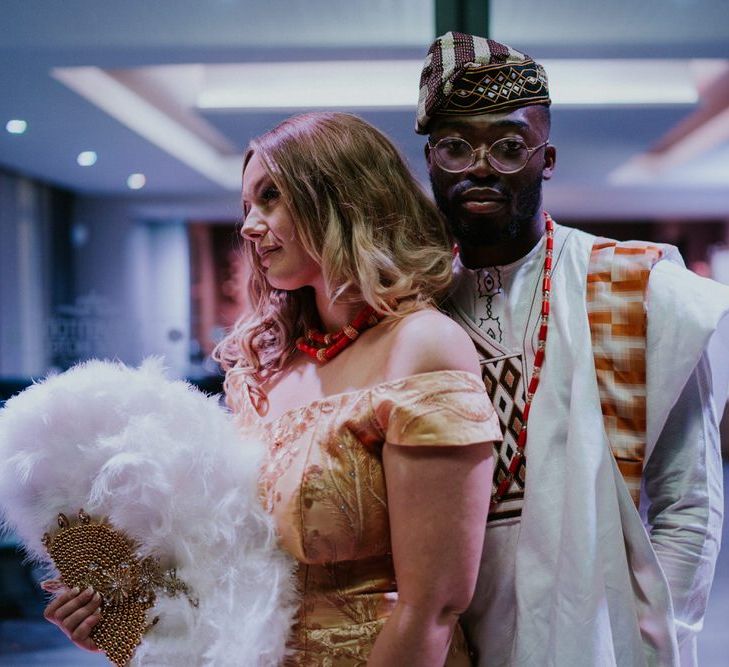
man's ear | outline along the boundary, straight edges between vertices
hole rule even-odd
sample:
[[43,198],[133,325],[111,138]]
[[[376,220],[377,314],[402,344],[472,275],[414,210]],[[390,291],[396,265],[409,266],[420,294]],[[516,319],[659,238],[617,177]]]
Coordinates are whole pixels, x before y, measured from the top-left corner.
[[543,180],[548,180],[552,177],[556,164],[556,158],[557,152],[555,147],[550,144],[545,147],[544,154],[544,164],[542,172],[542,176]]
[[426,143],[424,147],[424,156],[427,163],[430,164],[430,153],[431,149],[430,145],[428,141],[426,141]]

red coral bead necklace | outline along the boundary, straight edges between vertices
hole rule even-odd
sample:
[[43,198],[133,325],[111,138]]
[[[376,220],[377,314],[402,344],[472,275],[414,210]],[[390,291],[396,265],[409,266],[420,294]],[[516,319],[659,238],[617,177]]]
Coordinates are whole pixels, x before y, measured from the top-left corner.
[[357,314],[353,320],[337,332],[329,333],[323,333],[315,329],[307,329],[304,336],[296,341],[296,347],[301,351],[320,363],[325,363],[331,360],[357,339],[362,332],[378,323],[384,317],[384,313],[379,313],[369,305],[365,305]]
[[522,425],[518,436],[516,449],[511,459],[507,473],[499,482],[496,490],[491,499],[491,511],[495,508],[511,485],[522,461],[525,457],[525,450],[527,439],[527,424],[533,398],[539,384],[541,370],[544,362],[550,310],[551,283],[553,252],[554,223],[550,215],[545,211],[544,213],[546,226],[545,257],[543,271],[542,288],[541,322],[538,335],[537,348],[531,377],[527,388],[525,404],[522,416]]

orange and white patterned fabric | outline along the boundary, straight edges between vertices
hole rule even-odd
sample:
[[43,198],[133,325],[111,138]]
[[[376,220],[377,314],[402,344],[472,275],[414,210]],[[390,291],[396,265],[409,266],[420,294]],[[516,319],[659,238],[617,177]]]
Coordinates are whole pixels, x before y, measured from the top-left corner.
[[605,429],[614,457],[634,501],[638,507],[645,451],[647,422],[646,383],[646,338],[647,334],[646,295],[651,268],[663,257],[663,250],[657,246],[637,241],[619,242],[598,237],[593,245],[587,277],[587,308],[599,391]]

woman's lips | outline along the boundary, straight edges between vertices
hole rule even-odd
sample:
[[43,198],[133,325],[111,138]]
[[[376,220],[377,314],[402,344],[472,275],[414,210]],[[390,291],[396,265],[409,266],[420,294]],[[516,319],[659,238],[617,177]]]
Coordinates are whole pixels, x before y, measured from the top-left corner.
[[260,261],[263,264],[269,260],[272,255],[279,251],[282,247],[270,247],[272,248],[267,248],[259,252]]

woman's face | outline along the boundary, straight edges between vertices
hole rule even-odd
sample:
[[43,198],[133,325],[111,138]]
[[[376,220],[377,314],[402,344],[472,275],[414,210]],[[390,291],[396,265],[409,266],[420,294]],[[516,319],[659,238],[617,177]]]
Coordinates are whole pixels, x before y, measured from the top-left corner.
[[254,244],[269,283],[273,288],[291,291],[306,286],[317,288],[323,287],[323,280],[321,268],[317,261],[309,255],[300,242],[296,230],[296,224],[277,187],[266,171],[258,155],[254,152],[246,166],[243,175],[242,202],[244,220],[241,232],[242,236]]

